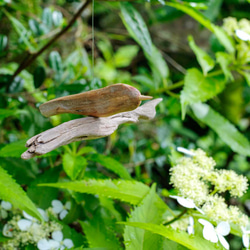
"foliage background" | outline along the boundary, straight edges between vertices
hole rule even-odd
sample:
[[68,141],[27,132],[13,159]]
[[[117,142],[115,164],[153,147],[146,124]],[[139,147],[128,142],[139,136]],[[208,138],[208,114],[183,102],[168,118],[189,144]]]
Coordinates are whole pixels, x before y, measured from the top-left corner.
[[[162,4],[158,1],[133,3],[134,8],[139,12],[147,26],[134,27],[127,13],[133,12],[128,5],[117,2],[95,1],[94,6],[88,6],[69,31],[65,33],[13,79],[12,76],[21,63],[27,62],[32,54],[38,51],[67,24],[80,5],[81,1],[15,1],[11,2],[0,0],[0,27],[0,164],[26,192],[29,198],[39,207],[45,209],[49,207],[53,199],[72,200],[74,207],[63,223],[78,231],[88,231],[88,223],[101,225],[101,219],[106,226],[110,220],[120,221],[125,219],[130,208],[120,201],[107,205],[112,200],[98,199],[94,195],[74,193],[49,187],[38,187],[37,184],[86,178],[104,179],[117,177],[111,169],[119,163],[124,165],[134,180],[150,185],[156,182],[159,195],[165,188],[172,194],[177,193],[170,184],[169,169],[178,155],[174,150],[179,146],[187,148],[201,148],[214,158],[218,168],[231,169],[249,178],[249,117],[250,109],[249,76],[244,78],[241,70],[249,70],[249,61],[228,68],[226,63],[221,65],[215,53],[226,51],[215,32],[211,32],[212,24],[222,25],[224,17],[232,16],[239,19],[248,17],[249,2],[232,0],[206,1],[198,1],[198,8],[206,18],[208,24],[204,26],[203,19],[192,19],[192,10],[197,11],[197,7],[190,7],[189,1],[181,3],[173,1]],[[45,130],[64,122],[79,117],[70,114],[46,118],[39,113],[38,105],[54,98],[99,88],[118,82],[126,83],[138,88],[141,93],[163,98],[157,109],[157,115],[154,121],[123,125],[109,137],[97,140],[74,143],[56,150],[44,156],[25,161],[20,158],[21,153],[25,151],[25,143],[27,139]],[[195,108],[188,105],[202,101],[227,120],[217,124],[218,131],[197,115]],[[250,203],[249,192],[239,199],[230,198],[225,194],[228,204],[238,205],[245,213],[249,213]],[[212,89],[195,89],[195,82],[210,73],[213,81],[219,83]],[[75,243],[78,246],[108,247],[101,241],[93,246],[90,233],[88,240],[84,237]],[[232,139],[227,126],[228,121],[235,126],[241,134]],[[231,249],[239,249],[241,238],[231,236]],[[204,58],[196,46],[197,45],[212,58],[212,67]],[[172,208],[177,206],[172,200],[164,198]],[[194,100],[190,97],[190,90],[197,94],[198,99]],[[70,172],[69,165],[73,166],[80,175]],[[120,240],[123,226],[116,227]],[[188,11],[180,11],[181,6],[188,6]],[[81,230],[77,219],[83,221]],[[100,228],[100,235],[108,237]],[[110,238],[112,243],[118,240]],[[199,55],[203,58],[199,63]],[[104,217],[103,208],[107,213]],[[184,111],[187,105],[186,115]]]

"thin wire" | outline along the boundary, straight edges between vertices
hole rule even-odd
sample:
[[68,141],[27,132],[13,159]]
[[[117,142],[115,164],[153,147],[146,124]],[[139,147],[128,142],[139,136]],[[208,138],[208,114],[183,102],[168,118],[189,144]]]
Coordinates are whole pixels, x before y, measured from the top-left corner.
[[94,79],[94,54],[95,44],[94,35],[95,37],[94,28],[94,0],[92,0],[92,79]]

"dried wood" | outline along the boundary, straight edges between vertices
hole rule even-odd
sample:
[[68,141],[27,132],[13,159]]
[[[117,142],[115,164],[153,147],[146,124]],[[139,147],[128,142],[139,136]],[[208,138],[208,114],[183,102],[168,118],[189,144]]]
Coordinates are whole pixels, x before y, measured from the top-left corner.
[[137,123],[140,119],[145,120],[149,120],[154,118],[156,113],[155,108],[158,103],[163,99],[159,98],[148,102],[144,104],[132,111],[125,112],[116,114],[108,117],[88,117],[72,120],[64,123],[58,126],[51,129],[45,131],[29,139],[26,143],[26,147],[29,149],[20,156],[24,159],[29,159],[36,156],[42,155],[51,151],[63,145],[65,145],[75,141],[95,139],[108,136],[116,130],[120,124],[127,123]]

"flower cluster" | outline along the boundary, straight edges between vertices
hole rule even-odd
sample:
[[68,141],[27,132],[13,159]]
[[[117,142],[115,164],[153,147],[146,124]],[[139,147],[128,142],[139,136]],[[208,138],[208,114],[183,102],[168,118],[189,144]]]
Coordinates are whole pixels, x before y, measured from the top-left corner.
[[[206,153],[200,149],[187,151],[187,150],[181,149],[180,151],[192,157],[183,157],[179,160],[178,164],[171,168],[171,182],[178,191],[181,196],[169,196],[172,198],[176,199],[179,204],[187,208],[194,208],[203,214],[213,222],[219,224],[215,229],[209,221],[201,219],[198,221],[204,226],[203,233],[204,238],[214,243],[219,240],[226,249],[229,249],[229,245],[224,238],[230,231],[230,227],[229,223],[233,223],[239,226],[241,226],[243,234],[243,242],[244,246],[249,245],[249,232],[245,229],[248,224],[248,217],[240,211],[238,207],[234,206],[228,206],[220,193],[229,192],[231,196],[240,197],[245,193],[248,187],[247,178],[241,175],[237,175],[233,170],[218,170],[214,168],[216,164],[213,158],[206,156]],[[186,228],[189,234],[194,233],[193,226],[194,224],[193,219],[189,219],[189,224]]]
[[[20,248],[31,244],[36,245],[39,250],[65,249],[65,248],[69,249],[73,247],[73,243],[71,239],[63,239],[62,229],[62,225],[61,225],[55,221],[49,219],[48,212],[54,209],[57,210],[52,213],[52,215],[59,214],[59,218],[62,211],[64,216],[68,213],[68,211],[64,211],[63,206],[60,201],[55,200],[53,203],[53,207],[48,209],[45,211],[39,208],[38,210],[42,217],[43,221],[38,221],[37,219],[23,211],[21,215],[19,210],[13,210],[13,215],[11,219],[7,221],[3,228],[2,232],[4,236],[9,238],[9,240],[4,242],[0,247],[7,250],[11,249],[20,249]],[[5,210],[9,211],[12,207],[10,203],[2,201],[1,204],[1,210],[5,209]],[[6,212],[1,211],[2,218],[7,218]]]

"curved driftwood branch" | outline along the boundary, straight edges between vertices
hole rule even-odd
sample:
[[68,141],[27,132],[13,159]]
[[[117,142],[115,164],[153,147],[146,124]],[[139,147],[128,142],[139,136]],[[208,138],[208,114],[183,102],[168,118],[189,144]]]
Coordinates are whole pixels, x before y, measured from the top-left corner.
[[158,103],[163,99],[159,98],[148,102],[139,107],[132,111],[125,112],[116,114],[108,117],[88,117],[72,120],[64,123],[58,126],[51,129],[45,131],[29,139],[26,143],[26,147],[29,149],[20,156],[24,159],[29,159],[33,157],[47,153],[63,145],[65,145],[75,141],[96,139],[107,136],[111,134],[117,129],[120,124],[127,123],[137,123],[141,119],[148,120],[153,119],[156,113],[155,108]]

